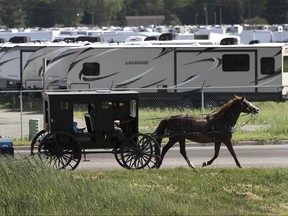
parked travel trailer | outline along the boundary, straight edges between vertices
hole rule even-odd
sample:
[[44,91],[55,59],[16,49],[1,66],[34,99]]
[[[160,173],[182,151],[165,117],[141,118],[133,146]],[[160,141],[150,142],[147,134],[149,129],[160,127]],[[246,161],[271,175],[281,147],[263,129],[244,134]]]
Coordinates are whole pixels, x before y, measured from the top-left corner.
[[[188,101],[194,100],[194,93],[199,92],[204,89],[205,93],[218,94],[228,93],[235,94],[240,93],[251,96],[255,95],[259,98],[265,98],[272,94],[281,98],[287,94],[288,80],[288,54],[287,56],[288,45],[273,43],[269,44],[239,45],[209,45],[187,46],[181,45],[121,46],[109,47],[105,46],[101,47],[87,47],[71,48],[68,50],[74,54],[72,58],[61,53],[53,59],[48,66],[45,75],[45,89],[52,89],[64,88],[71,89],[136,89],[144,95],[147,93],[150,97],[161,94],[152,94],[161,92],[166,97],[175,96],[176,93]],[[57,68],[57,62],[61,58],[61,62]]]
[[5,44],[1,47],[0,52],[0,90],[15,89],[19,88],[21,84],[20,79],[21,81],[21,70],[29,58],[32,54],[34,52],[38,49],[45,45],[28,44],[30,45],[24,44]]
[[43,59],[44,57],[49,61],[61,49],[65,47],[80,46],[84,44],[78,43],[71,44],[63,43],[56,43],[46,42],[42,43],[34,42],[29,42],[25,43],[4,43],[0,48],[0,90],[7,90],[16,89],[20,88],[22,82],[22,87],[26,88],[30,88],[30,86],[34,86],[33,82],[40,79],[42,84],[38,87],[43,87],[41,69],[42,71]]
[[23,66],[22,73],[22,87],[25,89],[42,89],[43,87],[43,61],[45,58],[47,65],[51,60],[51,59],[59,53],[61,53],[65,52],[68,48],[85,46],[85,44],[79,43],[65,43],[59,42],[61,43],[50,43],[37,49],[37,50],[32,53]]

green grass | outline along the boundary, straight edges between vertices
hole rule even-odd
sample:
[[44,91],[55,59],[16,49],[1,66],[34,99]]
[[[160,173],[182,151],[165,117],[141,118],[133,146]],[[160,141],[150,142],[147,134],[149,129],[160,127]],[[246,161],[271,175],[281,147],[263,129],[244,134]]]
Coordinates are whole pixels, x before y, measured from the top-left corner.
[[[288,112],[285,110],[288,110],[288,103],[284,102],[255,102],[254,105],[260,108],[260,113],[254,116],[242,114],[239,119],[234,129],[233,138],[233,142],[246,141],[272,141],[277,142],[280,140],[288,140]],[[162,118],[173,115],[178,114],[189,114],[198,116],[202,116],[202,110],[198,109],[169,109],[141,109],[139,114],[140,118],[140,131],[145,133],[149,133],[153,132],[158,124]],[[259,125],[264,126],[267,128],[262,128],[252,131],[242,130],[241,127],[245,125]],[[204,116],[213,112],[215,110],[207,109],[203,111]]]
[[0,215],[7,215],[282,215],[286,215],[288,210],[288,169],[283,168],[263,169],[213,168],[193,170],[186,168],[129,171],[124,169],[115,171],[63,171],[46,168],[35,159],[18,157],[13,160],[2,158],[0,162]]

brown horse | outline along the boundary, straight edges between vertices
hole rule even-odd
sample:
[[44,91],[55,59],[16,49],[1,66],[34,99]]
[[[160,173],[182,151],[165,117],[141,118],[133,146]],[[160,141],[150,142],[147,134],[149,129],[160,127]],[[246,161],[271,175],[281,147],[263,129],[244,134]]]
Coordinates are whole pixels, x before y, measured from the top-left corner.
[[256,114],[261,110],[249,102],[243,97],[235,96],[235,98],[227,102],[221,109],[206,117],[198,117],[187,115],[178,115],[165,118],[159,124],[154,133],[159,144],[160,145],[164,134],[167,133],[169,138],[168,143],[162,148],[161,160],[157,167],[160,167],[164,157],[168,150],[178,141],[180,145],[180,152],[190,167],[195,168],[186,155],[185,144],[185,139],[200,143],[207,143],[214,142],[215,146],[215,152],[213,158],[207,162],[203,162],[203,167],[212,164],[219,154],[221,144],[224,143],[233,157],[238,167],[243,168],[237,158],[233,148],[231,140],[234,127],[241,113]]

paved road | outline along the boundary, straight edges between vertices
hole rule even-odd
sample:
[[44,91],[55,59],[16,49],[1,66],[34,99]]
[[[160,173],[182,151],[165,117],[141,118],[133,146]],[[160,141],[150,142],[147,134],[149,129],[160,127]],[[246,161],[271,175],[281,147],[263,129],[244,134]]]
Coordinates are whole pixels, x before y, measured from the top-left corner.
[[[278,145],[251,145],[235,146],[234,148],[239,160],[245,168],[253,167],[257,168],[262,167],[288,167],[288,144],[282,144]],[[101,170],[122,169],[115,159],[113,154],[107,153],[109,154],[100,153],[102,154],[91,154],[87,155],[87,161],[82,160],[77,168],[78,169]],[[207,146],[203,147],[195,146],[190,146],[186,148],[187,154],[191,161],[197,168],[201,168],[202,162],[209,160],[213,156],[214,152],[213,146]],[[165,168],[188,167],[186,163],[179,152],[179,147],[175,147],[170,149],[163,161],[161,168]],[[225,146],[222,146],[219,157],[216,159],[211,167],[236,167],[235,163],[231,155],[227,150]],[[20,150],[16,150],[14,154],[27,153],[27,151]]]

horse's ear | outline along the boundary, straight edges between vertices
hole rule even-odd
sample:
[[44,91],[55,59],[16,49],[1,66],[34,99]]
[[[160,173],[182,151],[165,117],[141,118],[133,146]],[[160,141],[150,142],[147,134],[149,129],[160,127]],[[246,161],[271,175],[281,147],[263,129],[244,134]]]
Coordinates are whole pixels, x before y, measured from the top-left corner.
[[234,95],[236,99],[243,101],[245,100],[245,96],[242,96]]

